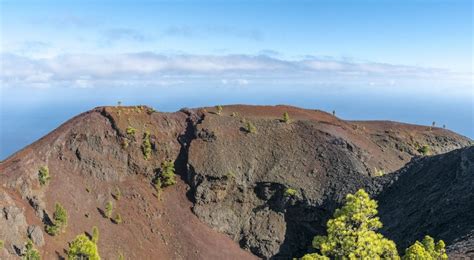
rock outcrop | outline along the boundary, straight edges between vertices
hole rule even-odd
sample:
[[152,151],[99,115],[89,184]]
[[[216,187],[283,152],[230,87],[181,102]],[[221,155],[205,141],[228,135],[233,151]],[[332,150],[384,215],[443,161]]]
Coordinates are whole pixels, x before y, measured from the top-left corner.
[[395,180],[393,184],[386,187],[378,197],[381,220],[384,224],[383,233],[388,237],[396,241],[400,249],[406,248],[416,240],[420,240],[427,234],[445,241],[448,246],[448,252],[474,257],[474,204],[474,146],[457,150],[445,154],[417,159],[391,177]]
[[[189,167],[188,176],[192,191],[194,213],[202,220],[220,232],[226,233],[242,246],[258,256],[265,258],[276,257],[289,258],[304,254],[310,245],[313,236],[324,232],[326,221],[345,196],[362,187],[377,194],[382,188],[382,182],[373,180],[377,175],[392,173],[420,154],[419,147],[428,145],[432,154],[441,153],[468,145],[469,141],[444,130],[389,122],[346,122],[320,111],[303,110],[285,106],[269,107],[259,107],[252,110],[247,107],[226,107],[221,115],[210,113],[196,126],[196,139],[192,141],[189,153]],[[244,129],[246,122],[251,122],[257,129],[256,133],[249,133]],[[288,124],[279,119],[284,112],[288,112],[293,120]],[[296,193],[290,194],[286,191],[291,189]],[[239,116],[230,116],[233,112]]]

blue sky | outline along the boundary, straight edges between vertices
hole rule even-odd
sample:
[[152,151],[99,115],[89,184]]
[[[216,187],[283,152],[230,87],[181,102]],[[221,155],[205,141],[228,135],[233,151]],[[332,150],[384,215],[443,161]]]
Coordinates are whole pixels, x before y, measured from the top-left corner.
[[[21,85],[42,87],[64,85],[80,87],[121,84],[115,79],[126,71],[137,76],[134,83],[163,85],[192,80],[177,75],[205,76],[213,81],[230,82],[244,83],[268,81],[280,74],[288,74],[293,77],[308,78],[307,83],[329,82],[341,84],[351,81],[360,84],[406,84],[417,83],[430,84],[439,82],[467,87],[472,79],[472,2],[466,0],[426,1],[349,1],[72,1],[16,1],[2,1],[2,57],[5,69],[1,76],[3,85],[13,87]],[[253,78],[252,80],[236,76],[236,74]],[[175,80],[163,80],[171,75]],[[105,70],[104,63],[109,64]]]
[[[234,1],[100,1],[0,0],[1,41],[0,58],[1,123],[5,125],[12,106],[22,106],[27,121],[31,111],[42,110],[52,112],[51,106],[68,111],[46,125],[43,132],[27,134],[30,141],[49,131],[68,116],[94,106],[110,104],[119,99],[129,103],[146,102],[165,110],[172,110],[195,105],[215,105],[210,103],[284,103],[300,106],[320,108],[347,107],[341,114],[349,118],[388,119],[417,123],[430,124],[432,120],[445,121],[455,130],[472,137],[474,132],[473,119],[473,8],[471,0],[386,0],[280,1],[276,0]],[[382,98],[397,98],[390,107],[380,108],[380,114],[360,109],[359,99],[377,96],[372,104],[383,105]],[[446,111],[417,109],[409,104],[431,99],[435,103],[451,107]],[[153,104],[150,93],[162,100],[172,96],[178,101],[174,105]],[[11,139],[4,129],[2,140]],[[456,110],[464,117],[452,116]],[[310,104],[308,100],[318,100],[318,104]],[[401,110],[398,114],[390,110]]]

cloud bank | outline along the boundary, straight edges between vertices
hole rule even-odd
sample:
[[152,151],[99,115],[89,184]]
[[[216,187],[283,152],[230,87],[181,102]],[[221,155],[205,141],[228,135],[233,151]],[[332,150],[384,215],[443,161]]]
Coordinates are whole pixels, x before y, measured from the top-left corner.
[[326,57],[322,58],[309,56],[297,59],[284,59],[273,56],[261,55],[167,55],[149,52],[108,55],[74,54],[66,54],[48,58],[33,58],[6,53],[0,55],[1,62],[0,79],[1,86],[6,88],[25,87],[70,87],[157,86],[201,83],[205,84],[240,85],[264,84],[268,85],[315,84],[338,85],[396,85],[401,83],[408,85],[423,82],[427,84],[449,83],[470,85],[471,75],[456,74],[442,69],[427,68],[370,62],[356,62],[340,60]]

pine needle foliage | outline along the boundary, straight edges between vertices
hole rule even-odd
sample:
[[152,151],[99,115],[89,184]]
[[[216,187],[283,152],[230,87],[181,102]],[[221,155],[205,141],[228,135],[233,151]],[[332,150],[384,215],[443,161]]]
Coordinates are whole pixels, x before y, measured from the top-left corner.
[[289,112],[284,112],[282,121],[285,123],[289,124],[290,122],[290,117],[288,113]]
[[152,149],[150,138],[150,132],[148,131],[147,130],[144,134],[142,146],[142,150],[144,157],[145,160],[147,160],[151,157]]
[[105,210],[104,213],[107,218],[110,218],[112,215],[113,207],[113,203],[110,201],[108,201],[105,206]]
[[123,220],[122,219],[121,214],[118,213],[117,212],[112,220],[115,224],[121,224]]
[[46,228],[46,232],[49,234],[54,236],[62,232],[64,232],[67,226],[68,219],[68,215],[66,210],[60,203],[56,203],[55,206],[55,210],[53,214],[53,216],[52,225],[47,225]]
[[257,132],[257,130],[255,126],[252,122],[248,121],[246,121],[245,126],[244,128],[247,133],[251,133],[252,134]]
[[443,240],[439,240],[436,244],[433,238],[427,235],[421,242],[417,241],[412,245],[406,249],[405,254],[402,259],[405,260],[416,260],[420,259],[427,260],[443,260],[448,259],[445,248],[445,244]]
[[51,178],[49,172],[49,170],[47,166],[41,166],[38,173],[38,178],[41,186],[47,185],[49,182]]
[[221,115],[222,111],[223,111],[223,107],[220,105],[218,105],[214,108],[216,108],[216,113],[217,115]]
[[394,242],[386,238],[381,234],[375,232],[383,226],[377,215],[377,202],[371,199],[367,193],[362,189],[353,194],[348,194],[345,203],[341,208],[336,210],[332,218],[327,223],[327,236],[316,236],[313,240],[313,247],[319,250],[320,254],[317,253],[305,255],[305,260],[316,259],[400,259]]
[[41,260],[41,257],[39,252],[34,246],[31,240],[28,240],[25,246],[26,248],[26,252],[24,256],[23,255],[23,260]]
[[91,238],[92,242],[96,243],[96,245],[99,239],[99,231],[97,227],[95,225],[92,230],[92,236]]
[[85,234],[77,235],[73,241],[69,243],[69,248],[67,251],[67,260],[81,260],[85,259],[90,260],[101,260],[100,256],[98,252],[97,244],[88,238]]
[[136,129],[130,126],[128,126],[126,130],[127,135],[133,135],[131,136],[135,135],[136,131]]
[[176,184],[175,174],[175,170],[174,161],[170,160],[168,161],[164,161],[161,165],[161,187],[165,187],[170,186]]

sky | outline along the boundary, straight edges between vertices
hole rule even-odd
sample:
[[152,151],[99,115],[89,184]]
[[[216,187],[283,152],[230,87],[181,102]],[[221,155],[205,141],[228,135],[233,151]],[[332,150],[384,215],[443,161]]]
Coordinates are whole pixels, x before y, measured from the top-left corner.
[[182,107],[237,103],[256,104],[288,104],[297,106],[332,110],[338,108],[340,115],[348,119],[386,119],[429,125],[432,121],[445,122],[455,131],[474,138],[473,35],[473,5],[471,0],[385,0],[281,1],[275,0],[233,1],[183,1],[102,1],[0,0],[0,102],[0,159],[5,157],[50,131],[73,115],[100,105],[114,105],[119,99],[125,104],[146,103],[168,112]]

